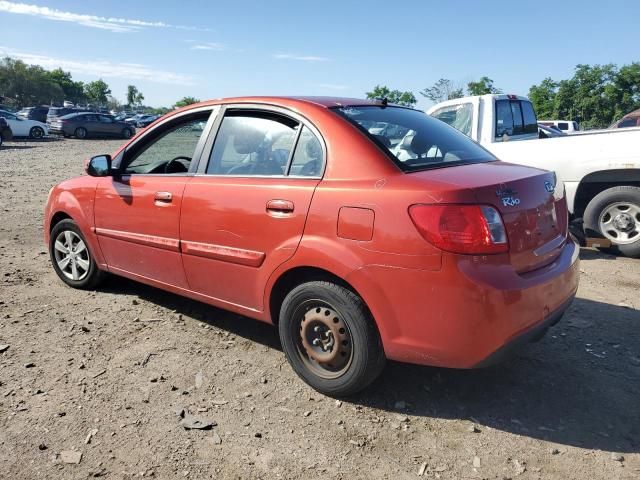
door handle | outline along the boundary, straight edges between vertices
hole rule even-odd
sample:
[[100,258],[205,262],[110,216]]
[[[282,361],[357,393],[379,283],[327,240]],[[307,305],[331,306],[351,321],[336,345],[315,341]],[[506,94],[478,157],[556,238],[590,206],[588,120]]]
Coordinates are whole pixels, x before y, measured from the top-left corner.
[[274,199],[267,202],[266,209],[268,213],[274,213],[281,214],[292,213],[294,210],[294,202],[287,200]]
[[172,192],[160,191],[155,193],[154,198],[155,201],[163,202],[167,202],[168,203],[172,201]]

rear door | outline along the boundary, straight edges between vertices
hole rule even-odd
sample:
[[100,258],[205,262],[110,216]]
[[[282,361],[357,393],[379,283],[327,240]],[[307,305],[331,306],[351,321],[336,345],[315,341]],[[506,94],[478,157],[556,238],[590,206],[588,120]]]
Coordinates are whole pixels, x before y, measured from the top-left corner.
[[185,186],[191,179],[204,144],[203,128],[199,125],[210,117],[212,108],[205,108],[171,118],[131,144],[120,158],[114,159],[114,165],[118,168],[119,176],[101,178],[98,184],[95,200],[95,229],[102,251],[111,270],[125,275],[144,278],[182,288],[188,288],[181,260],[179,238],[180,214]]
[[180,227],[183,262],[190,289],[221,302],[259,311],[263,309],[264,287],[271,273],[294,254],[302,235],[311,199],[324,169],[324,144],[314,127],[293,113],[275,108],[229,105],[219,119],[214,142],[206,150],[211,152],[207,161],[203,158],[198,174],[187,185],[184,194]]

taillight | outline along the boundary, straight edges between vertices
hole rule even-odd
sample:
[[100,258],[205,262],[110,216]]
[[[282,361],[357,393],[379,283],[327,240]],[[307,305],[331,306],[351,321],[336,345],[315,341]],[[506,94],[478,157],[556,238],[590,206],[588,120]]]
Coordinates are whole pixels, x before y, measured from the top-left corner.
[[449,252],[465,254],[494,254],[508,252],[508,242],[505,228],[499,212],[494,207],[482,205],[442,204],[440,205],[414,205],[410,207],[409,212],[413,222],[420,233],[428,242],[441,249]]

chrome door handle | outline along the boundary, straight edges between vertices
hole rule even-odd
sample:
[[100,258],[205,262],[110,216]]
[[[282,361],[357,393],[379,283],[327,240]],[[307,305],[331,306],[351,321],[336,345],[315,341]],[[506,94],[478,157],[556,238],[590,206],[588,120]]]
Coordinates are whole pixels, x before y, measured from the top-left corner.
[[266,208],[267,212],[272,213],[290,213],[294,211],[294,202],[287,200],[274,199],[267,202]]
[[171,202],[172,200],[172,192],[160,191],[155,193],[154,197],[155,201],[166,202]]

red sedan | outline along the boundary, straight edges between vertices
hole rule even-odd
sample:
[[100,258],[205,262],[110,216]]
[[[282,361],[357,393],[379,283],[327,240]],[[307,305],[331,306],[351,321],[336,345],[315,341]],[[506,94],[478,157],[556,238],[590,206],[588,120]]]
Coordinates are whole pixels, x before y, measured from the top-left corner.
[[219,100],[193,105],[161,118],[112,155],[95,156],[85,165],[88,175],[65,181],[52,189],[46,206],[45,235],[54,269],[65,283],[76,288],[96,288],[106,271],[277,325],[285,355],[298,375],[317,390],[331,395],[348,395],[363,389],[379,375],[387,359],[445,367],[470,368],[490,364],[521,343],[539,338],[561,317],[575,295],[578,283],[578,249],[568,233],[568,214],[563,190],[551,172],[501,162],[458,131],[418,111],[377,101],[325,98],[277,98],[256,97]]

